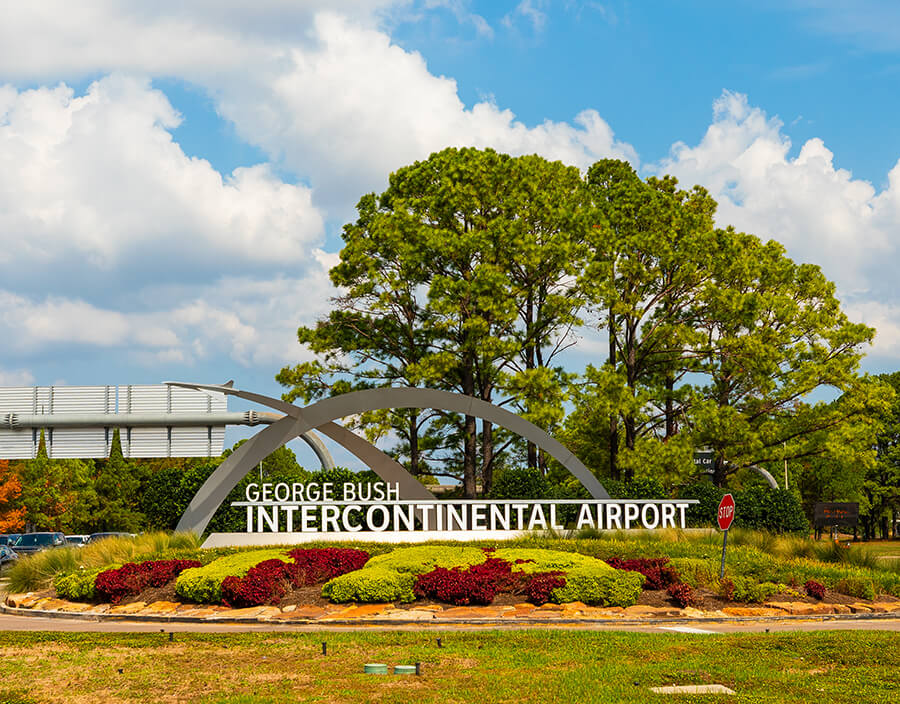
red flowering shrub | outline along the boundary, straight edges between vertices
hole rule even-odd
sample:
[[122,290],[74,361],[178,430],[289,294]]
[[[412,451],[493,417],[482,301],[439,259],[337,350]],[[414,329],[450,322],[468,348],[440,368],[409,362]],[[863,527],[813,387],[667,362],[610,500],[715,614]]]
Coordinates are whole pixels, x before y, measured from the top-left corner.
[[251,568],[243,578],[234,576],[226,577],[222,583],[222,602],[233,607],[247,607],[267,604],[276,602],[281,599],[291,586],[297,574],[296,566],[277,559],[271,559],[263,561]]
[[550,596],[555,589],[565,586],[566,582],[562,572],[547,572],[543,573],[536,573],[530,576],[525,583],[522,590],[528,601],[537,605],[541,605],[550,601]]
[[194,560],[162,560],[137,563],[127,563],[119,568],[104,571],[98,574],[95,580],[95,589],[98,596],[103,600],[115,604],[127,597],[136,595],[148,587],[162,587],[174,580],[185,568],[200,567],[201,563]]
[[667,591],[668,596],[680,607],[682,608],[696,604],[696,599],[693,590],[689,585],[682,583],[676,583],[668,586]]
[[298,548],[287,552],[294,562],[287,562],[277,559],[266,560],[251,568],[244,577],[228,576],[222,582],[222,602],[233,607],[244,607],[276,603],[292,588],[312,585],[324,582],[343,574],[360,569],[369,560],[370,554],[363,550],[343,548]]
[[553,589],[565,585],[565,580],[559,576],[562,572],[532,573],[513,572],[513,566],[525,561],[517,559],[514,564],[499,558],[488,558],[485,562],[468,567],[436,568],[429,572],[418,575],[414,590],[415,595],[419,598],[429,598],[457,605],[489,605],[498,593],[524,593],[530,601],[541,604],[547,602]]
[[420,598],[426,597],[457,605],[468,605],[472,604],[487,605],[491,603],[498,592],[512,589],[518,582],[518,576],[512,574],[512,565],[507,561],[497,558],[488,558],[484,563],[466,568],[455,567],[450,569],[438,567],[429,572],[418,575],[413,592]]
[[804,588],[808,596],[812,597],[818,600],[822,600],[825,595],[826,589],[824,585],[816,581],[811,579],[804,584]]
[[645,576],[645,589],[654,590],[665,589],[671,585],[679,583],[680,577],[675,569],[667,564],[668,557],[654,558],[623,559],[617,557],[613,557],[604,561],[615,569],[639,572]]
[[369,553],[363,550],[347,548],[298,548],[288,552],[296,568],[292,580],[295,586],[302,586],[315,584],[326,581],[343,574],[360,569],[364,566],[370,557]]

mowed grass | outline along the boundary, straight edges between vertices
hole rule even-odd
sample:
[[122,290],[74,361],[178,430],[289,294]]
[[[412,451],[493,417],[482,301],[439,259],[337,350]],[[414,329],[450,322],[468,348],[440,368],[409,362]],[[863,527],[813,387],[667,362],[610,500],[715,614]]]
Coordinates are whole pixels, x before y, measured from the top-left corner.
[[[900,635],[896,632],[835,632],[705,635],[532,630],[528,631],[217,634],[176,634],[172,643],[166,634],[0,633],[0,702],[31,704],[35,702],[193,702],[243,704],[278,702],[520,702],[695,702],[721,701],[716,695],[667,697],[649,692],[650,686],[721,683],[737,691],[731,702],[900,702]],[[424,676],[363,675],[364,663],[411,664],[422,662]],[[321,656],[321,641],[328,642],[328,656]]]

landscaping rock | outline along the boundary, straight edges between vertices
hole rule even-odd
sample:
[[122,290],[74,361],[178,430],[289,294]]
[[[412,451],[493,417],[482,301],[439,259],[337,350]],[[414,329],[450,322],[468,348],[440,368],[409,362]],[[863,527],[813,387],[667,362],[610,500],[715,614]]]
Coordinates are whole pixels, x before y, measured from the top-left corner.
[[140,612],[143,615],[162,615],[175,613],[181,605],[179,602],[162,601],[158,601],[150,604]]
[[377,615],[389,609],[394,609],[393,603],[375,603],[373,604],[361,604],[356,606],[352,606],[336,613],[325,616],[325,620],[332,619],[348,619],[365,618]]
[[870,605],[859,603],[854,603],[846,605],[849,609],[851,613],[873,613],[873,610]]
[[725,615],[737,617],[773,617],[782,616],[789,612],[785,609],[760,607],[726,607],[721,610]]
[[109,614],[135,614],[141,611],[147,606],[146,602],[139,601],[133,603],[115,606],[110,609]]
[[425,610],[411,609],[407,610],[403,609],[392,609],[375,616],[375,619],[390,620],[395,620],[429,621],[436,619],[436,612],[429,610]]
[[57,609],[62,612],[72,612],[76,613],[88,611],[91,609],[91,605],[86,603],[67,602]]
[[438,618],[447,619],[493,619],[502,618],[503,614],[502,607],[487,606],[477,607],[471,607],[462,606],[458,607],[452,607],[443,611],[443,613],[437,615]]
[[624,615],[629,618],[648,618],[671,617],[676,617],[681,615],[681,609],[670,607],[657,607],[641,605],[635,605],[624,608]]

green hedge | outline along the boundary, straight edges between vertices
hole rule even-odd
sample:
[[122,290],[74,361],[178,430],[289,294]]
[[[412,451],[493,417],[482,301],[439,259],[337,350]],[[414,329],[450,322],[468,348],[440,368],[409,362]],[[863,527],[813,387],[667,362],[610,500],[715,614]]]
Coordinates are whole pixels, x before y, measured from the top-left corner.
[[227,576],[243,577],[250,569],[264,560],[279,559],[287,562],[291,560],[282,549],[267,549],[242,552],[220,558],[202,567],[186,569],[176,578],[175,591],[180,597],[199,603],[221,603],[221,584]]
[[336,603],[356,602],[365,603],[383,603],[397,601],[407,603],[415,600],[413,588],[416,581],[416,575],[409,572],[401,572],[381,567],[368,567],[341,575],[327,582],[322,589],[322,596]]
[[81,569],[77,571],[57,576],[53,583],[56,593],[59,598],[71,601],[90,601],[96,598],[95,580],[98,574],[109,569],[116,569],[121,565],[112,565],[112,566],[93,569]]
[[614,606],[627,607],[636,603],[642,591],[644,578],[639,572],[616,570],[604,564],[605,570],[593,566],[577,567],[565,573],[566,585],[555,589],[551,594],[551,599],[556,603],[579,601],[585,604],[599,606]]
[[456,567],[466,567],[484,562],[488,556],[481,548],[469,547],[441,546],[415,546],[417,547],[399,548],[389,553],[372,557],[366,564],[364,570],[377,567],[404,573],[419,574],[430,571],[437,567],[449,568]]

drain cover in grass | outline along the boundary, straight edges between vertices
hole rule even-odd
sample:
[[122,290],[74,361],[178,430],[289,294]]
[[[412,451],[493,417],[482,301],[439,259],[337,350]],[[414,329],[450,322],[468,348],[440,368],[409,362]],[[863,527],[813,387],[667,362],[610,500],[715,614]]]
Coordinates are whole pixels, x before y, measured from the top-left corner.
[[693,685],[675,686],[653,687],[650,690],[655,693],[666,694],[724,694],[733,695],[735,691],[720,684],[709,684],[707,685]]

